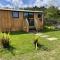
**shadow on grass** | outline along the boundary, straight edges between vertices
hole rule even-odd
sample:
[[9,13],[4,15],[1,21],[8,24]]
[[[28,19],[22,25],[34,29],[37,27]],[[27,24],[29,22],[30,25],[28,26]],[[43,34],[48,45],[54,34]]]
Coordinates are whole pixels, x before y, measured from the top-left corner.
[[44,45],[38,43],[37,46],[38,46],[38,50],[49,51],[51,50],[49,49],[47,49],[49,48]]
[[44,45],[40,44],[38,44],[38,50],[50,51],[50,49],[47,49],[49,48]]
[[0,52],[8,51],[11,52],[12,55],[15,55],[15,52],[14,51],[16,48],[10,45],[8,48],[3,48],[5,47],[1,48]]
[[10,45],[9,48],[4,48],[6,49],[10,52],[11,52],[12,55],[15,55],[14,51],[16,48]]
[[51,49],[47,49],[49,48],[44,45],[39,43],[38,40],[35,40],[34,43],[35,49],[36,47],[36,43],[37,45],[38,50],[50,51],[49,50]]
[[14,31],[9,33],[12,35],[16,35],[23,34],[29,34],[27,32],[19,31]]

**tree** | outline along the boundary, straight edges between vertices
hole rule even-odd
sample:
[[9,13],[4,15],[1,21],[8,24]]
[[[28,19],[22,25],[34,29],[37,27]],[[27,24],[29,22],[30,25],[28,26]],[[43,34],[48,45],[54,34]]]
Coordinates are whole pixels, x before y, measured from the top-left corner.
[[51,6],[45,10],[45,18],[51,19],[51,18],[55,19],[58,18],[58,13],[57,15],[58,9],[59,8],[52,6]]

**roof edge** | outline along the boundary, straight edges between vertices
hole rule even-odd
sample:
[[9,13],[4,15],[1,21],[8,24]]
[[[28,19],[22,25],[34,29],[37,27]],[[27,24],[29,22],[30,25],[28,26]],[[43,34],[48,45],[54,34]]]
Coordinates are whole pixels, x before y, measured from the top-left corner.
[[37,11],[33,10],[35,11],[31,10],[21,10],[17,9],[19,10],[15,9],[12,9],[0,8],[0,10],[4,10],[11,11],[16,11],[27,12],[44,12],[42,11]]

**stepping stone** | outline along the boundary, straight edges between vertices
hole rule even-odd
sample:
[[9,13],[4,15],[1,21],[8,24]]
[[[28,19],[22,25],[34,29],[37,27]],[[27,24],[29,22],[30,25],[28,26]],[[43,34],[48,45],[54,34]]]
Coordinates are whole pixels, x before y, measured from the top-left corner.
[[44,34],[38,33],[36,34],[34,34],[40,36]]
[[50,36],[48,35],[43,35],[40,37],[48,38]]
[[1,58],[0,60],[2,60]]
[[57,40],[59,38],[47,38],[47,39],[52,41],[53,40]]

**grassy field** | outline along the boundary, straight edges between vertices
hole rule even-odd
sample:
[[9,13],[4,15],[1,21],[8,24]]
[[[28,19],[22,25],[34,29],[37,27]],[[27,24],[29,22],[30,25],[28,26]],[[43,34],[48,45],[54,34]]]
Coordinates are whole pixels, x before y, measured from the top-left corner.
[[[21,32],[11,33],[10,36],[10,41],[11,45],[15,48],[12,50],[8,50],[0,48],[0,60],[60,60],[60,31],[47,31],[49,32],[45,32],[42,34],[46,34],[52,37],[57,37],[58,39],[59,40],[50,41],[44,38],[40,37],[39,38],[39,43],[45,47],[47,48],[47,50],[43,50],[45,49],[41,47],[41,48],[36,51],[35,47],[34,46],[33,42],[36,36],[34,35],[36,34],[30,33],[19,33]],[[2,36],[1,32],[0,34],[0,38]]]

